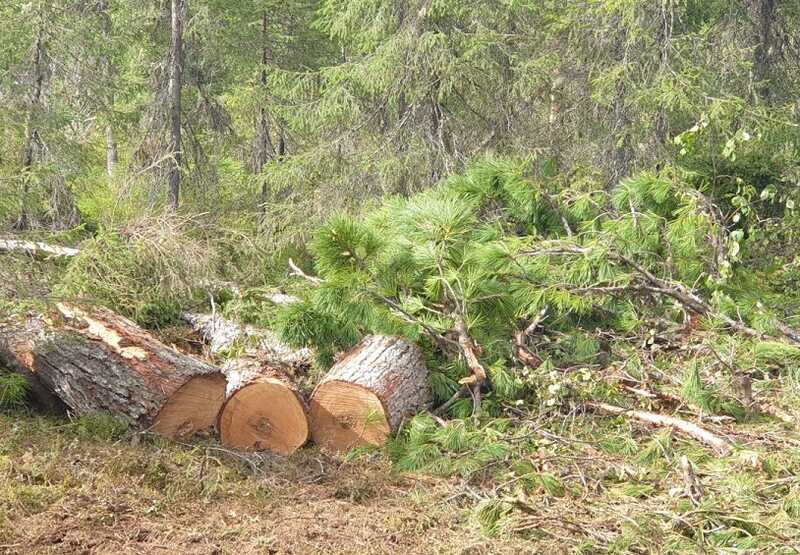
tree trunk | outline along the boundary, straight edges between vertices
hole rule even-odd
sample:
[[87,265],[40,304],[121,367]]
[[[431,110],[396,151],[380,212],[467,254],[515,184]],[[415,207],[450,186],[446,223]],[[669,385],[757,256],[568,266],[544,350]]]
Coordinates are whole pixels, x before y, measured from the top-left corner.
[[307,442],[309,435],[306,403],[298,387],[281,370],[255,360],[239,359],[230,362],[223,369],[228,380],[227,399],[220,413],[219,424],[220,439],[225,444],[236,449],[259,450],[267,449],[282,455],[288,455]]
[[170,107],[170,149],[169,153],[172,157],[169,175],[169,206],[171,210],[176,211],[179,205],[181,174],[182,149],[181,138],[181,104],[183,57],[183,19],[186,8],[186,0],[171,0],[171,36],[169,89]]
[[403,419],[414,414],[427,406],[432,399],[428,384],[428,372],[421,352],[418,347],[401,338],[382,336],[368,336],[331,369],[314,391],[310,401],[310,420],[311,432],[315,442],[333,451],[345,451],[361,444],[382,444],[390,433],[397,431]]
[[33,91],[25,129],[25,136],[22,161],[22,187],[21,208],[20,215],[14,227],[20,230],[26,230],[32,225],[29,206],[30,182],[34,158],[34,144],[37,132],[35,126],[35,122],[40,106],[44,80],[43,62],[44,46],[44,24],[41,20],[37,36],[34,51],[33,67],[34,77]]
[[132,322],[104,308],[86,310],[58,303],[55,315],[36,320],[37,325],[31,325],[31,319],[24,325],[5,326],[0,335],[0,352],[9,365],[37,384],[36,391],[44,389],[55,394],[76,415],[104,411],[127,418],[139,426],[168,437],[182,436],[213,427],[225,396],[225,378],[218,369],[176,351],[162,344]]
[[[270,134],[268,118],[264,100],[262,100],[256,132],[255,172],[261,173],[263,166],[274,154],[274,149]],[[262,14],[261,29],[261,62],[260,83],[262,91],[266,96],[267,90],[268,67],[269,59],[268,32],[268,21],[266,9]],[[262,201],[266,201],[266,183],[262,187]]]
[[754,76],[757,89],[762,98],[767,99],[771,96],[772,90],[769,80],[771,76],[776,47],[775,34],[773,28],[776,22],[776,0],[756,0],[753,4],[755,21],[757,28],[757,43],[754,53]]
[[[114,169],[118,160],[118,151],[114,133],[113,125],[109,122],[106,126],[106,169],[109,177],[113,176]],[[108,91],[106,110],[110,112],[113,108],[115,100],[114,87],[112,82],[114,71],[111,59],[108,54],[102,59],[102,65],[104,84]],[[113,35],[112,21],[108,10],[108,4],[107,0],[102,0],[98,3],[97,8],[101,21],[103,38],[105,42],[111,43]]]

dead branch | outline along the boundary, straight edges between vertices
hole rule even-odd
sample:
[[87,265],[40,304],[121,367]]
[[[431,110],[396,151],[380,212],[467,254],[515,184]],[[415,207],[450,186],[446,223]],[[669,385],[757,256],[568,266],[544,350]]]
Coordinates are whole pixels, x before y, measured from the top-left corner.
[[64,257],[72,257],[78,255],[80,250],[76,248],[67,247],[52,245],[40,242],[19,240],[7,239],[0,239],[0,251],[11,252],[25,252],[32,256],[41,256],[46,255]]
[[308,281],[316,286],[320,285],[325,281],[318,277],[312,276],[307,274],[300,268],[295,263],[290,257],[288,263],[292,271],[290,275],[300,277]]
[[695,474],[693,467],[687,456],[684,455],[680,457],[680,464],[684,485],[684,493],[692,502],[695,506],[699,506],[700,503],[704,494],[704,489],[700,481]]
[[542,359],[528,348],[528,340],[534,333],[536,329],[546,317],[547,313],[547,308],[543,308],[524,330],[519,330],[514,333],[514,337],[515,355],[517,359],[525,365],[532,368],[536,368],[542,363]]
[[670,427],[680,431],[710,446],[720,455],[726,455],[731,452],[732,446],[728,441],[693,423],[675,417],[631,409],[627,409],[604,403],[589,402],[586,406],[611,415],[623,415],[660,427]]

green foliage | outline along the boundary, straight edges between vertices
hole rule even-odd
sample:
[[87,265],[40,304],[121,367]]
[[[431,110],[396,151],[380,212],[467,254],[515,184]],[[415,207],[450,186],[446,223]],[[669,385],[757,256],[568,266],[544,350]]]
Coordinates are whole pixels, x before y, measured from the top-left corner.
[[125,234],[114,232],[103,233],[83,243],[80,254],[73,259],[56,290],[57,294],[84,302],[102,304],[149,327],[158,327],[178,320],[182,309],[192,301],[195,289],[201,288],[214,273],[214,253],[201,241],[191,236],[184,220],[167,218],[143,220],[138,226],[129,228]]
[[28,390],[28,383],[24,377],[16,373],[4,372],[0,367],[0,409],[4,410],[13,409],[17,409],[24,406]]
[[79,438],[106,441],[115,441],[123,438],[130,428],[130,422],[117,416],[112,415],[104,412],[97,412],[78,417],[71,422],[70,428]]
[[745,409],[737,402],[733,400],[720,397],[718,393],[713,388],[706,386],[703,382],[697,365],[693,364],[687,372],[683,380],[683,386],[681,392],[682,397],[689,403],[701,409],[704,413],[713,414],[728,414],[738,419],[742,419],[745,415]]
[[490,463],[503,459],[511,447],[504,441],[502,432],[504,425],[502,421],[496,421],[482,428],[474,428],[464,421],[454,421],[446,427],[442,427],[429,417],[420,415],[414,418],[390,445],[389,451],[397,469],[407,471],[421,471],[444,475],[459,474],[467,476],[480,470]]

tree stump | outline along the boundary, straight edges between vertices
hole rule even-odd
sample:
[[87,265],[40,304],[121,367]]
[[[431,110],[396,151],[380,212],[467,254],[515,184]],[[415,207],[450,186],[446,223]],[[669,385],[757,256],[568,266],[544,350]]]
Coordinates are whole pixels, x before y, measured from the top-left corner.
[[44,389],[55,394],[76,416],[101,411],[128,418],[139,426],[168,437],[182,436],[213,427],[225,396],[225,378],[218,369],[167,347],[130,321],[104,308],[86,310],[59,303],[55,316],[36,319],[37,325],[30,325],[32,318],[19,327],[6,325],[3,330],[0,349],[7,364],[38,385],[34,391]]
[[239,359],[232,361],[223,368],[228,380],[227,400],[220,413],[219,424],[220,439],[223,443],[234,448],[248,450],[268,450],[287,456],[306,443],[309,436],[306,402],[296,385],[281,370],[254,360]]
[[397,431],[403,419],[416,413],[426,407],[432,399],[428,383],[428,373],[420,348],[402,338],[382,336],[369,336],[336,363],[313,392],[310,402],[310,422],[312,437],[317,444],[334,451],[345,451],[359,445],[384,443],[390,433]]

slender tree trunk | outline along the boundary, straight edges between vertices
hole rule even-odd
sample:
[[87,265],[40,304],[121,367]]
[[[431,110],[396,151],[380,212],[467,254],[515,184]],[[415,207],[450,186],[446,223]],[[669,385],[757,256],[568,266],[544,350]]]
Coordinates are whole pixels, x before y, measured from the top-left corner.
[[[115,167],[118,160],[118,152],[112,123],[109,121],[106,126],[106,168],[108,176],[112,176]],[[113,107],[115,98],[111,81],[113,76],[113,69],[110,57],[107,54],[102,61],[102,68],[104,80],[104,86],[109,90],[106,109],[110,112]],[[113,33],[111,17],[108,12],[108,2],[105,0],[101,0],[98,4],[97,8],[102,22],[102,31],[104,40],[108,43],[111,41]]]
[[774,39],[773,24],[774,26],[778,0],[757,0],[754,6],[757,29],[758,41],[755,51],[754,77],[756,81],[756,89],[762,98],[769,98],[772,92],[769,81],[772,71],[772,66],[776,45]]
[[182,146],[181,141],[181,109],[182,73],[184,60],[183,43],[183,17],[185,13],[187,0],[171,0],[171,39],[169,93],[170,103],[170,153],[172,157],[172,163],[169,174],[169,206],[171,210],[176,211],[179,205],[181,177]]
[[34,80],[31,101],[26,123],[22,162],[22,186],[21,209],[19,218],[15,225],[17,229],[24,230],[30,228],[31,222],[29,203],[31,171],[33,167],[34,155],[34,145],[37,134],[35,120],[40,107],[44,78],[43,64],[44,36],[43,24],[41,21],[34,48],[33,66]]
[[[275,155],[275,151],[271,139],[266,108],[262,99],[257,132],[257,138],[255,162],[255,172],[259,175],[262,171],[264,166],[269,159]],[[267,92],[267,84],[269,56],[268,23],[267,13],[265,9],[262,15],[261,36],[262,49],[261,52],[261,63],[260,84],[265,96]],[[268,193],[268,189],[266,181],[262,181],[261,199],[262,203],[266,204]]]
[[113,126],[109,123],[106,128],[106,167],[108,176],[113,176],[114,169],[118,161],[118,153],[117,146],[114,135]]

